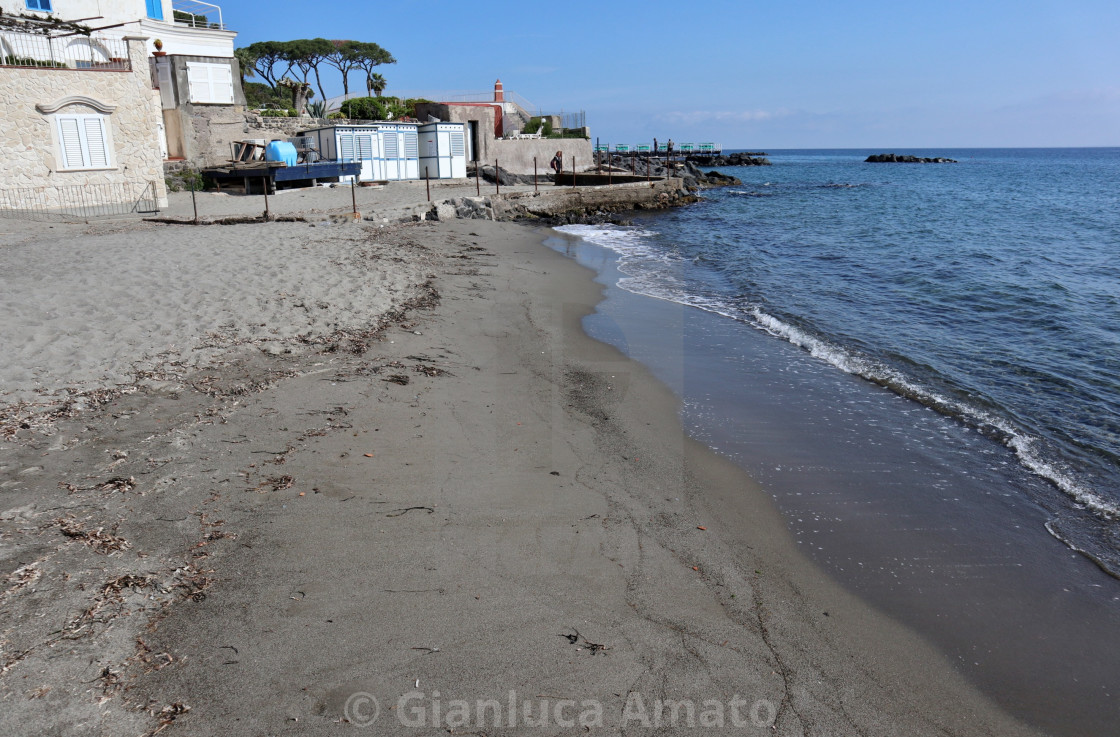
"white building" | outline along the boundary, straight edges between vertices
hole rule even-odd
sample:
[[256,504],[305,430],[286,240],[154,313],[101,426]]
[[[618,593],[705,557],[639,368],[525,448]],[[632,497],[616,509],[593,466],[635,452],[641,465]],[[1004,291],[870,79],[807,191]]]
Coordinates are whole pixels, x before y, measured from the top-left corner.
[[226,29],[220,6],[198,0],[8,0],[19,4],[30,14],[53,17],[66,21],[79,22],[109,37],[140,36],[161,40],[164,52],[174,55],[233,58],[235,33]]
[[184,161],[193,166],[203,166],[227,159],[231,142],[244,137],[244,97],[240,84],[240,71],[234,53],[235,32],[227,30],[220,6],[198,0],[8,0],[20,3],[19,13],[79,24],[94,31],[90,36],[59,32],[48,40],[0,31],[0,55],[13,58],[19,66],[30,60],[52,67],[61,65],[73,69],[116,69],[128,66],[122,38],[143,39],[151,71],[147,88],[156,87],[163,112],[158,139],[163,159]]
[[325,161],[359,162],[363,165],[358,177],[360,181],[416,180],[421,177],[419,166],[418,125],[414,123],[378,122],[365,124],[341,124],[306,130],[299,135],[314,138],[314,147]]

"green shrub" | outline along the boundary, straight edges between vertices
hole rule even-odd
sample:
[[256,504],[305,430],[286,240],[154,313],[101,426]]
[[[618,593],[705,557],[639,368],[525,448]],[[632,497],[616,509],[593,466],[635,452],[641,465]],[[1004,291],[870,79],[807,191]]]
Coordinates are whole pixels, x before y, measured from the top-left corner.
[[543,123],[542,137],[548,137],[552,136],[553,132],[553,125],[551,119],[547,119]]
[[526,134],[535,134],[541,127],[542,121],[540,117],[532,117],[525,125],[522,132]]
[[58,68],[67,68],[67,64],[49,60],[41,60],[30,57],[22,57],[11,55],[4,55],[1,64],[10,66],[29,67]]
[[165,177],[165,183],[169,192],[190,191],[201,191],[208,188],[212,188],[213,183],[199,172],[191,169],[185,169],[175,173],[168,177]]
[[340,106],[340,113],[350,119],[375,120],[382,120],[387,118],[388,109],[379,97],[358,97],[344,101]]
[[390,119],[397,120],[406,117],[415,117],[417,104],[432,102],[423,98],[411,98],[403,100],[396,97],[359,97],[344,101],[339,109],[344,116],[351,119],[386,120]]
[[175,21],[186,23],[194,27],[206,28],[210,26],[206,15],[200,15],[178,10],[173,10],[173,17]]
[[410,117],[416,117],[416,105],[430,103],[433,101],[423,98],[409,98],[403,101],[402,105],[404,112],[404,114]]
[[274,90],[266,84],[244,81],[242,86],[245,94],[247,108],[251,109],[271,107],[278,108],[288,108],[291,104],[291,95],[283,90]]

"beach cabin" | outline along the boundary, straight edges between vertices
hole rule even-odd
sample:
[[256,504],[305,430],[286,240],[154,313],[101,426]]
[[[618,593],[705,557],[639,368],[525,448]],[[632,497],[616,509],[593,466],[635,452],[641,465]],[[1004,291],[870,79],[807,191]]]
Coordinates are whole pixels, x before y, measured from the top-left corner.
[[466,178],[466,157],[467,125],[463,123],[441,122],[433,122],[420,125],[418,129],[419,147],[419,175],[437,179]]
[[309,137],[323,161],[360,162],[362,166],[358,177],[359,181],[415,180],[420,178],[418,142],[418,124],[387,122],[356,125],[337,125],[302,131],[299,135]]

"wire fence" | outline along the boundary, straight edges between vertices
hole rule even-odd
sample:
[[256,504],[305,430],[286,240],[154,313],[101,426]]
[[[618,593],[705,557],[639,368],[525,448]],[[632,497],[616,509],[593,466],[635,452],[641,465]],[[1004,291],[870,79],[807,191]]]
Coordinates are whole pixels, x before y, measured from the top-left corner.
[[80,35],[53,36],[14,32],[0,33],[0,65],[14,67],[72,69],[92,71],[131,71],[131,65],[127,42],[118,38],[109,38],[95,35],[88,37]]
[[562,111],[554,113],[542,113],[541,116],[551,116],[560,118],[560,127],[566,129],[578,129],[586,127],[586,115],[585,111],[581,110],[582,111],[566,113]]
[[105,183],[84,185],[50,186],[0,189],[0,218],[51,221],[82,220],[101,217],[150,215],[159,212],[156,182]]

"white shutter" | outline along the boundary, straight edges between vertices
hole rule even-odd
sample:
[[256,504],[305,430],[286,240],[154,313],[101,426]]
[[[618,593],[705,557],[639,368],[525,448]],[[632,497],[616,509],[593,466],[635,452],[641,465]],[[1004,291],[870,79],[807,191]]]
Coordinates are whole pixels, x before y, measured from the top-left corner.
[[373,156],[372,151],[372,135],[358,135],[356,138],[358,146],[357,157],[361,160],[372,160]]
[[211,97],[210,83],[208,71],[205,64],[188,62],[187,64],[189,95],[189,101],[193,103],[202,103],[209,102]]
[[232,71],[230,66],[223,64],[211,64],[210,77],[212,98],[212,102],[218,103],[233,104],[233,94]]
[[418,136],[416,130],[406,130],[403,132],[404,142],[405,158],[418,158]]
[[165,60],[161,63],[157,63],[157,81],[160,92],[162,105],[164,109],[173,109],[176,105],[176,92],[170,63]]
[[452,132],[450,141],[451,147],[451,156],[464,156],[464,134],[460,131]]
[[105,168],[109,166],[109,160],[107,142],[107,137],[105,133],[105,120],[99,116],[88,116],[83,120],[86,145],[86,149],[88,156],[88,166],[96,168]]
[[108,120],[106,116],[93,114],[56,116],[60,156],[60,169],[103,169],[112,167],[111,154],[109,147]]
[[355,160],[354,136],[350,134],[340,134],[339,139],[339,160],[348,162]]
[[190,103],[233,104],[233,94],[232,71],[230,65],[209,63],[189,62],[187,64]]
[[58,117],[58,124],[62,157],[62,169],[83,168],[85,164],[82,152],[81,138],[78,117]]
[[398,132],[390,130],[384,134],[385,147],[384,147],[386,159],[394,159],[398,158]]

